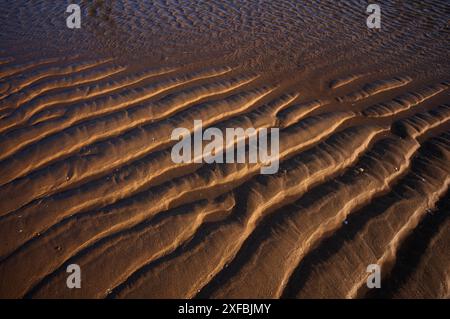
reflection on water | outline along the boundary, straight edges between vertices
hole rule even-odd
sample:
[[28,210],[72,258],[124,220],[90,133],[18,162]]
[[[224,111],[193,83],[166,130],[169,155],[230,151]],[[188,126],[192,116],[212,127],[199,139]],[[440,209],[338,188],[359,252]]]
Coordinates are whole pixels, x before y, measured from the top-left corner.
[[338,2],[328,0],[308,1],[281,0],[277,1],[261,0],[158,0],[154,1],[132,0],[82,0],[82,28],[76,31],[68,29],[65,24],[65,10],[68,2],[51,0],[33,1],[18,0],[13,2],[0,1],[0,16],[2,27],[0,38],[0,50],[19,50],[43,52],[50,50],[67,50],[78,53],[94,53],[130,57],[150,55],[187,63],[192,59],[227,58],[231,61],[244,61],[256,70],[291,70],[314,66],[323,61],[337,63],[344,58],[355,63],[382,60],[395,66],[410,63],[423,58],[443,62],[442,56],[447,56],[449,51],[448,32],[450,16],[448,9],[448,0],[431,0],[404,2],[385,0],[382,5],[382,29],[378,32],[368,30],[366,24],[367,1],[353,0]]
[[104,21],[113,21],[112,10],[112,6],[110,1],[101,0],[97,0],[91,1],[83,0],[80,5],[87,7],[89,17],[97,17],[103,20]]

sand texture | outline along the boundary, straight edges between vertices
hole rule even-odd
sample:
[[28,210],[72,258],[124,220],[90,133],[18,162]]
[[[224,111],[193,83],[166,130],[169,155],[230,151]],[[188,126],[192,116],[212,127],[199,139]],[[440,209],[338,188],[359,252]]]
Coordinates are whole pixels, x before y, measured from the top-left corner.
[[[73,31],[65,27],[65,1],[17,1],[0,1],[0,231],[0,298],[450,298],[450,6],[448,1],[383,1],[382,29],[370,31],[366,25],[366,1],[160,0],[83,1],[82,29]],[[193,120],[203,120],[203,128],[280,128],[279,172],[271,175],[260,175],[261,163],[173,163],[171,131],[179,126],[194,132]],[[368,264],[380,264],[382,271],[382,289],[369,289],[366,284]],[[68,289],[66,267],[77,263],[82,271],[82,289]]]

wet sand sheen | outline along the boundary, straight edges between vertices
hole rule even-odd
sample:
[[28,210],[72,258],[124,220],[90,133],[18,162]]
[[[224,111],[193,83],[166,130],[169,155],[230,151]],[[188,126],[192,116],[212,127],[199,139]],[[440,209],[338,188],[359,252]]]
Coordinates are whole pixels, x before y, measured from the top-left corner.
[[[421,7],[386,1],[382,30],[371,33],[365,28],[365,7],[359,0],[338,5],[322,0],[319,9],[311,3],[298,4],[282,0],[277,7],[266,1],[244,1],[240,8],[231,1],[218,2],[157,1],[153,7],[134,1],[116,1],[109,10],[101,6],[91,7],[91,17],[75,37],[85,37],[75,53],[66,54],[58,39],[68,39],[67,30],[44,27],[40,33],[55,36],[54,46],[34,54],[9,49],[15,41],[39,49],[38,36],[17,21],[5,20],[5,34],[0,36],[0,200],[0,298],[360,298],[381,297],[446,298],[450,296],[448,210],[450,175],[450,94],[448,30],[445,1],[424,1]],[[203,120],[203,128],[280,128],[280,170],[274,175],[260,175],[261,163],[230,164],[174,163],[171,158],[172,129],[183,126],[193,133],[193,120]],[[24,4],[24,9],[14,12],[15,4],[3,11],[32,23],[36,18],[32,10],[45,11],[51,21],[53,12],[44,1],[40,5]],[[376,263],[382,266],[383,288],[376,292],[366,289],[367,265]],[[66,289],[67,264],[81,265],[83,288]],[[159,24],[145,19],[145,15],[159,18]],[[14,39],[15,30],[29,30]],[[409,269],[404,260],[414,260]],[[117,31],[113,39],[108,29]],[[236,142],[223,147],[235,148]],[[128,50],[142,53],[133,56]]]

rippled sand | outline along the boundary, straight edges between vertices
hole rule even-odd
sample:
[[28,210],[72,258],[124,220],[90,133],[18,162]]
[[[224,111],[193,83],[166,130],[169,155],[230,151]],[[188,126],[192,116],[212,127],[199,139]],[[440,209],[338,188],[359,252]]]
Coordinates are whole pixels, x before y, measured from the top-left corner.
[[[194,1],[175,0],[159,1],[83,1],[82,29],[72,31],[65,26],[65,3],[47,0],[0,2],[0,257],[0,298],[363,298],[450,298],[450,92],[450,7],[447,1],[383,1],[381,30],[369,30],[366,25],[366,1]],[[174,164],[171,158],[171,131],[178,126],[193,130],[193,120],[203,120],[203,127],[280,128],[280,170],[275,175],[260,175],[261,164]],[[369,290],[366,285],[368,264],[380,264],[382,271],[382,289]],[[67,265],[76,263],[82,269],[82,289],[67,289]]]

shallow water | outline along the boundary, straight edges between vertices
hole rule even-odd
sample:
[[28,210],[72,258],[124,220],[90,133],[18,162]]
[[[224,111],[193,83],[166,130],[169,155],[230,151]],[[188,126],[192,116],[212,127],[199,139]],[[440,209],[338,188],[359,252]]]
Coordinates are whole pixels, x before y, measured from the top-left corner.
[[1,25],[0,48],[6,51],[28,52],[37,56],[60,51],[66,54],[96,54],[111,55],[126,60],[145,59],[143,63],[177,63],[213,59],[248,65],[253,69],[263,71],[300,70],[324,63],[349,63],[373,66],[379,62],[386,68],[390,67],[401,68],[411,63],[428,66],[433,65],[436,71],[448,68],[450,11],[448,1],[381,1],[382,11],[382,27],[380,31],[368,29],[365,24],[367,1],[271,1],[251,0],[229,1],[204,0],[200,1],[178,0],[156,1],[127,0],[107,1],[82,1],[82,29],[70,31],[65,24],[67,1],[20,1],[1,1]]

